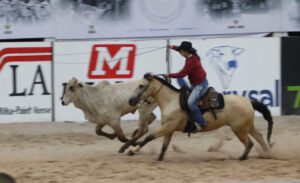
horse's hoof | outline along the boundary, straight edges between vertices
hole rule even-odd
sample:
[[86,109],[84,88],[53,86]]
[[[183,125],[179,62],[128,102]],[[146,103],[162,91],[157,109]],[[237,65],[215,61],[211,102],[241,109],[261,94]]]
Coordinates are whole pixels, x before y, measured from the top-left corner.
[[131,150],[129,150],[127,154],[130,156],[134,156],[136,154]]
[[163,161],[163,158],[158,158],[157,161]]
[[118,152],[120,153],[124,153],[125,151],[125,149],[124,148],[120,148]]
[[239,160],[242,161],[247,160],[247,157],[240,157]]

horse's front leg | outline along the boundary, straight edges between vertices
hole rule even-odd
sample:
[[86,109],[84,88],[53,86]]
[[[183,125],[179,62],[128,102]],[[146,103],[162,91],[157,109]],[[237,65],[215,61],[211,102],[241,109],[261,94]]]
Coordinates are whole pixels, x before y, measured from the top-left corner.
[[102,131],[102,128],[106,125],[100,124],[102,125],[99,124],[97,125],[95,130],[97,135],[99,136],[103,136],[108,138],[112,140],[117,136],[115,133],[111,134],[107,133]]
[[133,132],[132,137],[129,141],[128,141],[119,149],[119,153],[121,153],[125,152],[126,149],[132,145],[135,146],[139,144],[139,143],[136,142],[139,138],[145,134],[147,132],[143,133],[143,130],[137,129]]
[[135,142],[146,133],[148,132],[148,125],[152,123],[156,118],[155,114],[151,112],[151,114],[146,117],[141,114],[139,121],[139,128],[134,131],[130,140],[126,143],[120,148],[119,153],[123,153],[126,149],[132,145],[133,146],[135,146],[141,143],[137,142],[139,143]]
[[[132,156],[139,151],[140,151],[141,148],[149,142],[157,138],[162,136],[166,136],[164,143],[163,148],[159,157],[158,160],[162,160],[166,150],[167,150],[167,148],[171,139],[171,138],[172,135],[175,130],[174,125],[169,123],[166,123],[159,129],[153,133],[149,135],[145,138],[141,144],[136,146],[135,149],[131,149],[128,153],[128,155]],[[166,137],[169,136],[171,136],[170,137]]]

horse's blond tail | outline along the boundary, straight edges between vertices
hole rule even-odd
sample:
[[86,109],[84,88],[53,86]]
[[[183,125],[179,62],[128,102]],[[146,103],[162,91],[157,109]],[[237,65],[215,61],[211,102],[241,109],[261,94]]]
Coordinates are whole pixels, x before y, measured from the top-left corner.
[[270,147],[272,147],[271,140],[272,131],[273,127],[273,121],[270,110],[268,108],[266,105],[258,101],[254,100],[252,101],[251,102],[251,103],[254,109],[259,112],[262,113],[263,116],[266,121],[268,121],[268,127],[267,140]]

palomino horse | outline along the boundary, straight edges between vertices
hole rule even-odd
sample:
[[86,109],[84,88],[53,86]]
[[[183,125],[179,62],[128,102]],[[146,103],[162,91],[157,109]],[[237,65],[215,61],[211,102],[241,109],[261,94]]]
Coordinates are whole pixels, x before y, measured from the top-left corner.
[[[129,101],[130,105],[135,106],[140,101],[145,100],[149,97],[153,97],[157,103],[161,110],[161,128],[146,137],[140,145],[128,152],[129,155],[133,155],[149,142],[159,137],[164,136],[163,145],[158,159],[159,161],[163,160],[166,151],[170,142],[172,136],[175,131],[183,131],[187,124],[188,118],[188,114],[181,109],[179,99],[180,94],[178,90],[162,78],[149,74],[145,74],[139,85],[135,90]],[[264,151],[270,151],[264,140],[262,135],[254,126],[254,109],[261,113],[268,122],[268,131],[267,138],[270,146],[270,141],[273,123],[271,114],[266,105],[256,101],[251,101],[247,98],[236,95],[225,95],[224,97],[225,107],[221,110],[216,111],[217,120],[210,112],[204,113],[204,117],[208,123],[201,131],[205,132],[214,130],[226,125],[230,126],[232,130],[242,143],[244,144],[245,148],[243,155],[238,159],[243,160],[247,159],[248,154],[253,146],[253,144],[248,135],[249,134],[261,145]]]

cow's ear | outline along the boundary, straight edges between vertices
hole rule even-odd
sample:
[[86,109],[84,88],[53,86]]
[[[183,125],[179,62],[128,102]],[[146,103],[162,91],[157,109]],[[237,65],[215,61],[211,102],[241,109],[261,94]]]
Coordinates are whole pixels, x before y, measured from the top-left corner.
[[82,83],[78,83],[78,86],[82,88],[83,88],[83,84]]
[[75,83],[77,83],[77,78],[73,77],[71,80]]

